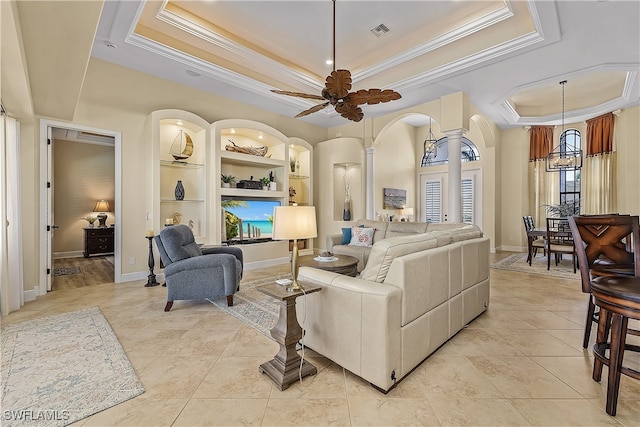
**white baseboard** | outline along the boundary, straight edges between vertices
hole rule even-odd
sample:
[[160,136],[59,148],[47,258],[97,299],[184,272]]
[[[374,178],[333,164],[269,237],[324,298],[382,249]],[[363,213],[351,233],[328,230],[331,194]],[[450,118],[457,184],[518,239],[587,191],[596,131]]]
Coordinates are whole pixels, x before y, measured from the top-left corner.
[[83,257],[84,255],[83,251],[69,251],[65,252],[56,252],[52,254],[53,259],[72,258]]
[[527,252],[527,248],[526,247],[516,246],[502,246],[498,248],[497,247],[497,251],[502,252],[506,251],[511,252],[521,252],[525,253]]
[[257,261],[249,263],[244,263],[244,270],[247,271],[267,267],[289,263],[290,261],[289,257],[282,258],[276,258],[267,260]]
[[25,290],[23,293],[24,301],[35,301],[37,296],[38,296],[38,292],[36,289],[32,289],[30,290]]
[[143,280],[147,280],[148,272],[149,271],[144,271],[142,272],[137,272],[121,274],[119,283],[129,282]]

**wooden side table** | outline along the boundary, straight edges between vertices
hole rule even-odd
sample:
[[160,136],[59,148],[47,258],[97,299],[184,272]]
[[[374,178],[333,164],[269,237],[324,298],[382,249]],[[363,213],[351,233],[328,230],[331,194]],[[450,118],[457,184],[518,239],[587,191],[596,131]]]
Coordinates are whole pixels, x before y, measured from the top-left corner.
[[316,261],[315,258],[319,255],[313,254],[315,255],[307,255],[299,257],[298,260],[299,266],[306,266],[333,272],[353,277],[357,276],[358,272],[357,269],[358,259],[352,256],[339,254],[335,256],[337,260],[328,262],[324,261]]
[[97,227],[95,228],[84,228],[84,249],[83,253],[85,258],[87,258],[91,255],[100,254],[109,254],[114,252],[114,235],[115,227]]
[[[259,370],[273,380],[281,392],[286,389],[299,378],[299,371],[301,358],[296,349],[296,345],[302,337],[302,330],[297,320],[295,306],[297,297],[307,294],[320,291],[321,287],[309,285],[304,285],[304,291],[287,291],[287,287],[278,285],[274,283],[255,288],[261,292],[280,300],[279,318],[275,326],[270,332],[275,341],[280,344],[280,349],[273,359],[260,365]],[[304,359],[300,376],[316,375],[317,371],[316,367]]]

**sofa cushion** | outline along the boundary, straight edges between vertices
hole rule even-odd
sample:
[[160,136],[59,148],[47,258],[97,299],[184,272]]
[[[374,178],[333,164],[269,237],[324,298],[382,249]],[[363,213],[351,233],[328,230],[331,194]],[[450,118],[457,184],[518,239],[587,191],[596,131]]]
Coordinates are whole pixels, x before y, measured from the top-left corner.
[[387,227],[389,223],[384,221],[376,221],[372,220],[360,219],[355,222],[357,226],[361,227],[372,228],[375,230],[373,238],[373,243],[374,243],[385,238]]
[[358,227],[352,227],[351,235],[352,235],[349,245],[354,246],[372,246],[373,242],[374,228]]
[[341,244],[344,245],[346,245],[350,243],[352,235],[351,232],[351,227],[345,227],[347,228],[342,228],[342,240]]
[[420,234],[426,232],[428,223],[412,222],[390,222],[387,227],[385,235],[385,239],[400,236],[404,236],[410,234]]
[[437,240],[427,233],[421,234],[414,234],[407,236],[402,236],[385,239],[375,243],[371,249],[366,265],[360,276],[362,279],[374,281],[382,283],[386,277],[387,273],[392,262],[396,258],[411,253],[437,247]]

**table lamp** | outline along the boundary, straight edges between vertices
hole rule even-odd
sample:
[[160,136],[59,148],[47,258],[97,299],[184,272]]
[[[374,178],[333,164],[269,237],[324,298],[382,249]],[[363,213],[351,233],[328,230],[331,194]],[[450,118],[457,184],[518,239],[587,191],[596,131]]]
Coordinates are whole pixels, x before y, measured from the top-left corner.
[[276,206],[273,212],[273,231],[272,238],[275,240],[293,240],[293,248],[291,258],[291,262],[292,284],[286,289],[289,291],[299,291],[304,289],[297,281],[298,271],[298,249],[297,240],[317,237],[315,206]]
[[102,200],[98,200],[93,210],[93,212],[100,212],[97,216],[97,217],[99,221],[99,227],[106,227],[106,222],[107,216],[106,212],[110,212],[110,206],[108,202],[103,199]]
[[413,208],[405,207],[401,209],[400,210],[400,215],[404,218],[405,218],[410,222],[414,214],[414,210]]

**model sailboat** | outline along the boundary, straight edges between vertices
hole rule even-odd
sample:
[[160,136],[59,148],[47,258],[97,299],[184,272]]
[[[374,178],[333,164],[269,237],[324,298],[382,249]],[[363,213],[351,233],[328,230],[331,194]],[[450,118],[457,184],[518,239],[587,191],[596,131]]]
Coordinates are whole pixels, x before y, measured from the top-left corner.
[[182,130],[180,130],[176,136],[170,148],[169,153],[173,156],[175,160],[180,161],[184,160],[190,157],[193,153],[193,143],[191,137],[187,133]]

